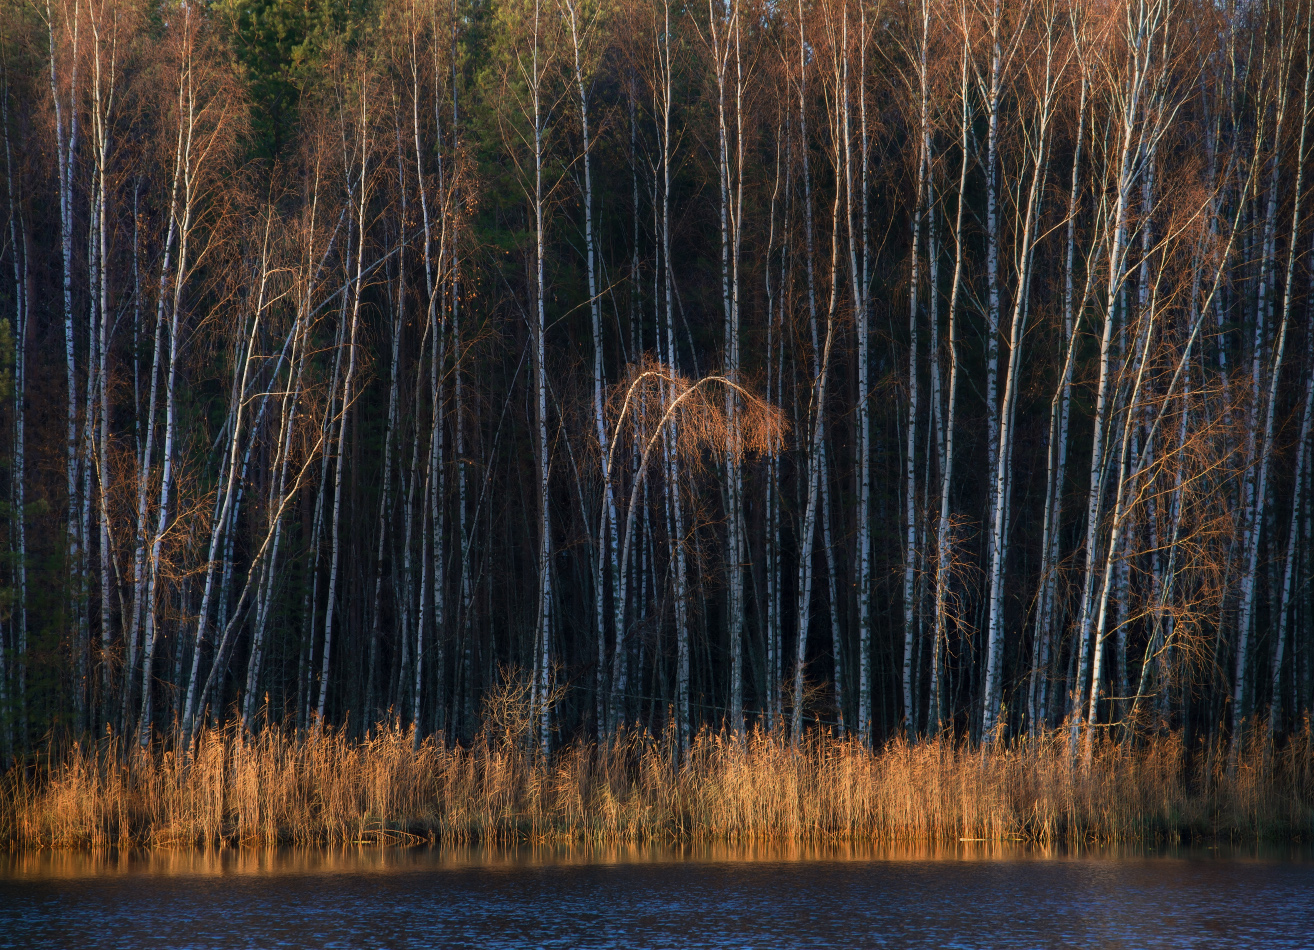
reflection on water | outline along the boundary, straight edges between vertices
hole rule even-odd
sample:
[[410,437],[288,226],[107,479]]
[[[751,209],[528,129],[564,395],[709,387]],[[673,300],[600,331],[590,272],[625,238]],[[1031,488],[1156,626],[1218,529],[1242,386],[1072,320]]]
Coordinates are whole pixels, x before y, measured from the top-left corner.
[[1314,854],[1298,846],[1073,848],[1002,842],[961,841],[936,845],[798,844],[643,846],[542,845],[517,848],[375,848],[0,854],[0,947],[617,947],[1314,947]]
[[1297,844],[1258,842],[1207,846],[1175,844],[1076,845],[1056,843],[964,839],[956,842],[891,843],[770,841],[747,843],[705,842],[674,845],[558,843],[529,844],[513,847],[457,846],[400,848],[363,846],[144,850],[0,852],[0,884],[22,880],[97,878],[131,875],[190,877],[259,875],[354,874],[442,869],[694,863],[901,862],[1066,860],[1078,861],[1162,858],[1244,861],[1313,861],[1314,849]]

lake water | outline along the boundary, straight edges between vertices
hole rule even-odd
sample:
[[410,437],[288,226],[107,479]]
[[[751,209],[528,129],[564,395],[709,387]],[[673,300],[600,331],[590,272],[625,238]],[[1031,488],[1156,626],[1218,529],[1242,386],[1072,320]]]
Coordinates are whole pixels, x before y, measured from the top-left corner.
[[895,948],[1151,948],[1314,947],[1314,853],[1297,848],[1071,850],[966,842],[944,847],[700,847],[672,848],[377,849],[0,855],[0,948],[493,948],[497,947],[716,948],[890,947]]

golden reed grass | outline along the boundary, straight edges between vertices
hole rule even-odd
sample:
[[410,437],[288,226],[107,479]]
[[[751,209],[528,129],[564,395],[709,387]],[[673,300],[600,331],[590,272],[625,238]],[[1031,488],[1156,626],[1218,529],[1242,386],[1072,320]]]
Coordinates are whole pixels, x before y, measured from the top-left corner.
[[38,764],[12,769],[0,782],[0,842],[23,848],[358,842],[428,840],[452,843],[534,841],[949,841],[1019,837],[1035,841],[1125,841],[1202,836],[1244,838],[1314,834],[1314,739],[1308,719],[1301,731],[1277,748],[1257,739],[1230,769],[1226,749],[1199,747],[1189,757],[1179,736],[1161,736],[1126,745],[1103,739],[1073,758],[1065,731],[979,750],[944,739],[913,744],[898,739],[873,754],[851,741],[812,734],[796,749],[780,734],[757,731],[742,739],[705,730],[681,759],[668,736],[626,733],[605,746],[572,746],[546,758],[486,735],[467,748],[426,739],[416,747],[409,731],[384,727],[363,741],[331,728],[300,735],[273,726],[250,736],[235,726],[203,730],[186,758],[164,743],[145,749],[114,737],[48,752]]

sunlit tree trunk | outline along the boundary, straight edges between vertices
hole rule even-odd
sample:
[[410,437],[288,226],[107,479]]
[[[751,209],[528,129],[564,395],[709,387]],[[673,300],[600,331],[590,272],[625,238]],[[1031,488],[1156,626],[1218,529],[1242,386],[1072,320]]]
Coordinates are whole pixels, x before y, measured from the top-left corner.
[[545,249],[544,245],[545,199],[543,187],[545,112],[542,100],[544,73],[540,68],[540,1],[534,0],[532,65],[529,80],[533,111],[534,179],[533,211],[535,231],[535,305],[536,322],[533,333],[537,436],[539,468],[539,514],[540,522],[538,630],[535,669],[538,741],[541,753],[546,754],[549,748],[550,729],[548,695],[550,688],[552,577],[552,554],[549,487],[550,464],[547,409],[545,285],[544,281]]
[[[1263,330],[1272,307],[1271,271],[1275,268],[1277,203],[1283,126],[1288,104],[1288,74],[1293,56],[1288,40],[1286,18],[1282,15],[1278,26],[1280,33],[1277,74],[1277,97],[1270,179],[1264,220],[1252,355],[1252,391],[1247,440],[1247,464],[1244,491],[1246,505],[1240,585],[1232,721],[1232,762],[1235,766],[1253,696],[1249,681],[1249,642],[1254,620],[1259,552],[1265,512],[1269,503],[1268,486],[1277,400],[1292,300],[1292,283],[1298,244],[1310,88],[1309,41],[1306,45],[1307,64],[1303,90],[1301,130],[1297,155],[1297,171],[1282,314],[1268,376],[1267,398],[1261,397],[1264,345]],[[1255,446],[1261,404],[1264,422],[1259,446]]]
[[904,729],[910,739],[917,735],[914,659],[916,624],[915,583],[919,553],[917,539],[919,535],[916,464],[918,421],[920,413],[919,364],[919,344],[922,236],[931,140],[930,119],[930,77],[929,70],[930,17],[929,0],[922,0],[919,9],[919,32],[915,56],[918,103],[918,122],[916,130],[916,151],[915,194],[912,213],[911,268],[909,311],[908,401],[905,427],[904,474],[903,652],[902,671]]
[[585,260],[593,347],[593,420],[602,466],[603,491],[602,508],[603,527],[599,550],[595,559],[594,593],[597,657],[595,728],[599,741],[604,737],[608,720],[606,706],[607,685],[605,680],[607,631],[606,600],[609,590],[613,605],[618,609],[620,568],[617,561],[616,512],[611,472],[611,461],[605,406],[604,342],[601,309],[601,293],[598,286],[593,212],[594,204],[590,126],[590,97],[591,75],[586,82],[584,58],[592,52],[591,45],[595,22],[580,23],[583,14],[578,0],[562,0],[567,14],[573,50],[573,74],[580,116],[582,141]]
[[1084,64],[1078,64],[1081,71],[1076,134],[1066,220],[1066,248],[1064,256],[1063,323],[1066,351],[1057,396],[1051,403],[1039,599],[1029,698],[1028,723],[1033,735],[1042,730],[1049,721],[1049,697],[1051,654],[1056,618],[1056,597],[1060,551],[1063,502],[1066,482],[1072,383],[1079,328],[1094,268],[1093,258],[1086,263],[1086,288],[1079,299],[1074,298],[1076,258],[1076,227],[1081,191],[1081,164],[1084,141],[1087,97],[1089,85]]
[[872,623],[871,610],[872,565],[871,560],[871,431],[869,373],[870,364],[867,290],[870,285],[870,261],[868,215],[869,142],[866,109],[866,53],[869,38],[864,6],[859,4],[859,64],[856,82],[859,102],[860,166],[857,175],[861,182],[857,198],[860,227],[856,240],[854,232],[854,179],[851,119],[849,93],[849,51],[847,42],[842,50],[842,87],[846,207],[845,216],[849,250],[849,266],[857,339],[857,474],[858,495],[856,516],[858,639],[857,715],[856,730],[863,745],[871,746],[870,680]]
[[[194,207],[200,197],[197,193],[198,157],[193,150],[199,146],[197,124],[199,105],[194,73],[195,35],[190,13],[185,13],[180,25],[182,50],[178,68],[177,91],[178,126],[175,165],[175,197],[171,211],[170,231],[176,230],[178,261],[172,279],[172,299],[168,301],[168,367],[164,393],[164,435],[157,521],[147,561],[148,576],[144,610],[146,621],[142,666],[141,709],[138,725],[139,740],[145,745],[149,740],[153,716],[153,692],[151,688],[155,650],[160,632],[159,585],[161,549],[170,520],[178,419],[177,391],[181,336],[183,328],[182,293],[189,267],[189,243],[192,233]],[[160,313],[162,319],[168,275],[167,258],[161,273]]]
[[1029,313],[1031,272],[1048,169],[1053,97],[1062,66],[1056,59],[1056,25],[1051,18],[1045,25],[1045,72],[1032,139],[1033,156],[1030,185],[1021,226],[1021,240],[1015,267],[1017,278],[1010,324],[1004,393],[1000,411],[999,440],[994,481],[992,539],[989,547],[993,554],[988,613],[987,666],[982,715],[982,742],[993,740],[1001,706],[1004,656],[1004,588],[1009,542],[1006,529],[1009,516],[1016,407],[1022,363],[1023,338]]
[[1155,5],[1139,10],[1139,19],[1129,21],[1127,38],[1131,63],[1113,118],[1117,125],[1116,165],[1112,172],[1113,208],[1109,220],[1108,252],[1105,263],[1107,274],[1092,440],[1085,538],[1085,568],[1076,631],[1078,660],[1072,700],[1072,743],[1076,741],[1083,718],[1085,692],[1089,681],[1092,695],[1099,692],[1102,641],[1099,633],[1092,648],[1091,633],[1094,627],[1095,599],[1101,594],[1096,585],[1106,473],[1105,447],[1110,382],[1114,371],[1112,347],[1114,329],[1122,287],[1126,274],[1126,233],[1131,189],[1137,176],[1137,162],[1144,144],[1141,132],[1142,102],[1146,95],[1153,48],[1153,35],[1157,30],[1162,9]]
[[319,690],[316,708],[318,721],[322,724],[325,717],[335,621],[338,612],[337,589],[340,562],[343,476],[346,465],[345,449],[347,428],[350,420],[357,359],[357,338],[360,319],[361,285],[367,236],[366,206],[369,192],[370,124],[368,78],[361,71],[360,83],[355,146],[360,162],[355,189],[357,225],[355,274],[350,294],[352,300],[349,330],[347,334],[347,366],[343,381],[339,414],[335,462],[333,507],[330,525],[331,543]]
[[[1004,75],[1004,30],[1002,0],[993,0],[985,27],[990,48],[988,73],[983,82],[978,76],[978,88],[986,115],[985,210],[985,262],[987,293],[984,330],[986,358],[985,400],[986,426],[987,476],[992,486],[986,492],[985,523],[987,593],[991,586],[999,553],[995,547],[995,505],[998,499],[996,476],[999,467],[1000,415],[998,396],[999,346],[1002,329],[999,265],[1000,246],[999,225],[1000,153],[999,129],[1003,99]],[[995,645],[987,635],[983,661],[987,671],[987,682],[979,699],[983,711],[992,704],[988,670]],[[986,723],[982,722],[980,739],[988,741]],[[990,621],[991,606],[987,604],[987,625]]]
[[[841,188],[836,189],[832,208],[830,294],[823,340],[818,340],[812,210],[812,185],[808,161],[806,73],[807,44],[801,2],[799,8],[799,135],[803,164],[809,320],[812,334],[812,383],[805,435],[807,442],[805,463],[806,489],[799,548],[798,613],[791,735],[796,746],[802,736],[805,679],[813,577],[812,563],[819,508],[824,508],[828,495],[824,483],[826,479],[826,414],[828,382],[838,284],[839,227]],[[839,138],[841,116],[835,110],[836,142]],[[821,515],[824,545],[827,537],[824,510]],[[836,152],[837,164],[843,155]],[[836,628],[832,617],[832,635]]]
[[964,277],[964,217],[968,173],[972,150],[970,89],[968,79],[970,52],[965,33],[958,93],[961,110],[961,151],[956,209],[952,235],[955,247],[954,267],[948,303],[947,345],[949,360],[948,392],[944,423],[942,462],[940,470],[939,514],[937,526],[933,650],[931,693],[928,712],[928,724],[937,736],[943,729],[942,713],[945,706],[941,683],[940,657],[948,645],[949,599],[954,555],[950,505],[955,461],[955,427],[957,410],[958,380],[957,318]]
[[[49,84],[54,110],[56,161],[62,265],[63,320],[67,391],[66,483],[67,499],[67,568],[70,586],[68,594],[74,616],[72,627],[74,729],[80,731],[86,728],[85,712],[87,663],[85,638],[84,593],[81,582],[83,551],[79,517],[78,398],[76,376],[73,286],[73,250],[75,219],[74,175],[79,143],[79,114],[81,109],[78,70],[80,58],[81,6],[75,2],[70,17],[66,8],[57,14],[50,1],[45,2],[49,65]],[[68,63],[61,63],[60,50],[67,50]],[[66,92],[61,72],[66,66],[68,75]]]
[[89,297],[92,301],[90,329],[92,358],[88,367],[89,382],[86,419],[88,449],[95,452],[96,496],[99,566],[100,648],[98,660],[101,670],[100,720],[110,726],[113,682],[110,652],[111,636],[112,548],[109,503],[109,367],[110,327],[109,272],[111,265],[109,246],[109,180],[112,144],[111,124],[114,119],[120,69],[118,41],[118,10],[89,6],[89,25],[92,35],[92,80],[90,90],[94,164],[94,196],[91,235],[94,239],[94,255],[89,264]]
[[[774,405],[782,403],[785,339],[784,298],[789,241],[788,219],[792,181],[792,169],[789,139],[789,105],[783,105],[776,129],[774,184],[771,203],[770,232],[763,270],[767,303],[767,400]],[[767,728],[774,731],[781,722],[782,627],[783,557],[781,547],[781,487],[780,466],[783,444],[777,439],[768,454],[767,495],[766,505],[767,519],[764,542],[767,595],[764,680]],[[771,279],[776,233],[776,205],[782,202],[779,253],[779,279],[774,285]],[[782,195],[782,164],[784,177]]]

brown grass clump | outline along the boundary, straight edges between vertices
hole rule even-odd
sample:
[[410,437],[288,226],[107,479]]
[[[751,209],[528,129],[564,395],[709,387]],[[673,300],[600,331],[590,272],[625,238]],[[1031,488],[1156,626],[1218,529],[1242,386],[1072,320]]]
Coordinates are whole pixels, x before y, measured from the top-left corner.
[[453,843],[568,840],[601,843],[656,841],[821,841],[938,842],[965,839],[1111,842],[1194,836],[1257,837],[1314,833],[1314,740],[1309,723],[1279,749],[1258,738],[1230,770],[1225,749],[1197,747],[1189,757],[1178,735],[1125,745],[1097,740],[1088,759],[1070,754],[1066,732],[979,750],[944,739],[913,744],[898,739],[873,754],[854,742],[813,733],[795,750],[781,734],[755,731],[743,738],[704,730],[681,758],[671,737],[626,732],[606,746],[571,746],[546,759],[509,738],[485,735],[469,747],[445,746],[431,738],[414,747],[411,732],[385,726],[363,741],[329,728],[300,735],[275,726],[245,735],[238,725],[201,731],[188,758],[163,742],[145,749],[114,737],[48,752],[39,763],[12,769],[0,782],[0,840],[20,848],[137,845],[324,843],[431,840]]

